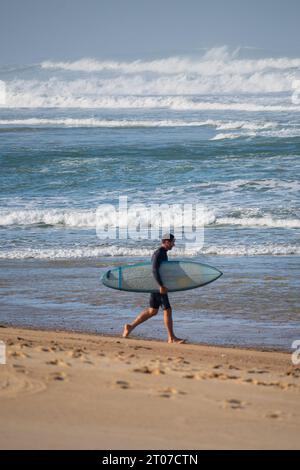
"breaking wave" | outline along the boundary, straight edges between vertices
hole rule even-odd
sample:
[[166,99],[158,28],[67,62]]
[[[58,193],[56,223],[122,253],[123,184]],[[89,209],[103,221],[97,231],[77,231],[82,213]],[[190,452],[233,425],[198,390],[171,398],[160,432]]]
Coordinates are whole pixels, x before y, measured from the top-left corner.
[[[85,210],[41,209],[31,210],[0,210],[0,226],[13,226],[11,225],[22,226],[41,225],[79,228],[77,229],[86,228],[96,229],[97,217],[96,211],[92,210]],[[254,227],[287,228],[300,228],[300,220],[296,218],[276,218],[270,215],[261,215],[249,217],[246,210],[244,215],[242,214],[236,217],[230,216],[218,216],[213,210],[205,209],[200,214],[197,222],[199,226],[220,225]],[[101,224],[108,223],[112,223],[114,220],[111,214],[106,216],[105,220],[101,218]],[[128,225],[136,226],[136,217],[128,218]],[[179,228],[182,224],[180,218],[175,219],[175,223]],[[122,218],[118,220],[122,222],[126,220]],[[148,220],[145,217],[144,221]]]
[[[176,110],[227,110],[257,112],[264,111],[274,112],[279,111],[300,111],[299,101],[293,105],[291,98],[295,84],[299,81],[300,58],[291,58],[285,57],[277,58],[251,59],[241,58],[239,50],[231,51],[225,46],[207,51],[204,55],[197,57],[170,57],[154,60],[137,60],[129,61],[101,60],[85,58],[75,61],[45,61],[40,64],[8,70],[4,67],[0,68],[6,81],[6,107],[65,107],[122,109],[129,108],[164,108]],[[254,102],[220,102],[214,99],[195,101],[192,96],[220,96],[230,94],[266,94],[266,103]],[[286,102],[275,102],[274,93],[289,93]]]
[[[74,259],[104,257],[150,257],[153,252],[153,248],[132,248],[121,246],[111,245],[113,246],[89,247],[33,249],[34,248],[21,249],[17,249],[6,251],[0,251],[0,259]],[[176,248],[176,253],[172,254],[172,258],[185,256],[185,257],[201,255],[238,256],[250,256],[273,255],[284,256],[300,254],[300,246],[294,245],[272,244],[258,245],[249,246],[245,245],[233,246],[220,246],[214,245],[206,247],[200,249],[187,247],[186,249],[180,248]]]
[[99,119],[95,118],[56,118],[52,119],[46,118],[27,118],[23,119],[0,119],[0,126],[23,126],[27,127],[42,126],[71,127],[106,127],[110,128],[153,127],[194,127],[209,126],[214,127],[218,130],[228,130],[232,129],[245,130],[261,130],[274,128],[278,125],[277,122],[229,121],[214,120],[210,119],[198,121],[174,120],[130,120],[126,119],[116,120]]
[[234,102],[200,101],[194,98],[188,98],[181,96],[171,96],[119,95],[102,95],[99,91],[99,86],[95,83],[92,92],[86,91],[87,83],[83,80],[75,80],[76,83],[60,82],[52,83],[50,88],[43,83],[11,83],[7,88],[7,92],[6,107],[15,107],[41,108],[45,107],[70,108],[113,109],[168,109],[176,111],[233,111],[256,112],[300,112],[300,106],[291,104],[261,104],[249,101]]

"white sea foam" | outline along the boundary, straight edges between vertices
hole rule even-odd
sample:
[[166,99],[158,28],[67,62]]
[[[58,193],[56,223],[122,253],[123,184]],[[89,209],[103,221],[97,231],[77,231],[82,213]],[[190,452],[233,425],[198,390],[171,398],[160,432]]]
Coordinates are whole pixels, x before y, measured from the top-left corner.
[[[97,221],[96,211],[90,210],[73,210],[53,209],[9,210],[4,210],[0,210],[0,226],[8,226],[15,225],[20,226],[43,225],[47,225],[78,228],[91,228],[96,229]],[[215,221],[215,216],[213,211],[208,209],[204,209],[203,213],[199,214],[197,221],[198,225],[209,225]],[[128,223],[129,226],[136,227],[136,219],[133,215],[131,218],[121,214],[120,218],[117,220],[121,223]],[[106,215],[106,220],[101,219],[101,225],[115,223],[114,214]],[[175,218],[174,221],[175,226],[181,227],[182,223],[181,218]],[[148,214],[145,214],[145,218],[141,215],[140,220],[144,222],[148,221]]]
[[233,129],[244,130],[244,129],[259,130],[274,128],[278,125],[276,122],[250,121],[225,121],[208,119],[204,120],[187,121],[183,120],[127,120],[129,119],[115,120],[100,119],[94,118],[56,118],[52,119],[46,118],[27,118],[23,119],[0,119],[0,126],[24,126],[28,127],[37,126],[75,127],[101,127],[116,128],[123,127],[127,128],[144,127],[194,127],[209,126],[214,127],[218,130],[229,130]]
[[146,60],[120,61],[106,60],[102,61],[91,58],[85,58],[74,61],[64,61],[56,62],[48,60],[41,63],[41,68],[46,69],[63,70],[89,73],[93,72],[114,71],[126,74],[132,74],[150,72],[158,74],[167,74],[169,75],[189,72],[208,76],[239,73],[245,75],[257,73],[276,71],[282,72],[300,68],[300,58],[278,58],[250,59],[242,59],[237,57],[237,51],[230,52],[228,47],[224,46],[219,48],[214,48],[208,51],[203,55],[197,58],[183,57],[170,57],[153,60]]
[[105,120],[93,118],[85,118],[77,119],[73,118],[57,119],[35,118],[28,118],[26,119],[9,119],[11,120],[0,119],[0,125],[11,126],[40,126],[85,127],[101,127],[116,128],[123,127],[127,128],[136,127],[197,127],[211,124],[211,121],[195,121],[171,120]]
[[148,249],[130,248],[114,246],[109,246],[105,247],[94,247],[60,248],[30,249],[32,248],[6,251],[0,251],[0,259],[26,259],[30,258],[39,259],[70,259],[103,257],[107,257],[114,256],[112,257],[125,256],[150,256],[153,251]]
[[270,256],[279,255],[287,256],[290,255],[300,255],[300,246],[296,245],[286,244],[288,245],[272,244],[266,244],[264,245],[256,245],[250,246],[246,245],[232,246],[220,246],[214,245],[204,248],[203,253],[207,255],[230,256],[251,256],[272,255]]
[[123,95],[104,94],[99,83],[91,83],[87,80],[61,81],[55,79],[48,82],[44,82],[19,80],[7,83],[6,100],[6,107],[17,107],[40,108],[47,107],[70,108],[131,109],[168,109],[178,111],[234,111],[257,112],[300,112],[300,106],[291,104],[260,104],[256,102],[246,101],[236,102],[200,101],[192,97],[179,96],[155,95],[149,96],[149,87],[147,87],[148,94],[144,95],[137,95],[136,86],[131,91],[131,95],[129,90]]
[[186,95],[215,95],[245,93],[255,94],[288,92],[293,93],[293,84],[299,77],[300,58],[285,58],[243,59],[239,57],[239,51],[231,51],[225,47],[210,50],[200,57],[170,57],[154,60],[115,61],[86,58],[75,61],[45,61],[36,67],[35,79],[23,79],[22,69],[16,71],[14,78],[7,80],[7,107],[76,107],[107,108],[166,108],[180,110],[226,110],[259,111],[299,111],[300,107],[289,102],[275,105],[275,97],[271,95],[267,103],[252,102],[219,103],[212,101],[208,102],[196,102],[192,99],[188,99]]
[[229,181],[218,181],[206,183],[206,186],[212,185],[214,187],[219,187],[225,190],[229,190],[233,191],[241,189],[254,189],[268,191],[276,191],[281,190],[292,192],[296,192],[300,191],[300,182],[296,180],[289,180],[291,181],[277,179],[273,178],[256,180],[246,179],[237,179]]
[[27,226],[40,224],[49,225],[82,228],[95,228],[95,211],[80,211],[56,209],[39,209],[25,210],[19,209],[21,210],[0,210],[0,226],[11,226],[9,225]]
[[[88,258],[111,257],[150,257],[153,252],[153,248],[141,248],[135,247],[131,248],[122,246],[110,245],[112,246],[85,247],[67,248],[69,247],[34,249],[30,248],[22,249],[6,250],[0,251],[0,259],[73,259]],[[300,255],[300,246],[288,244],[287,245],[275,244],[266,244],[264,245],[255,245],[251,246],[245,245],[219,246],[216,245],[206,246],[203,249],[191,248],[184,250],[180,248],[176,248],[176,252],[173,253],[172,258],[202,255],[235,256],[286,255]]]
[[243,135],[235,133],[234,133],[220,133],[218,134],[209,140],[215,141],[213,140],[219,140],[230,139],[230,140],[239,138]]
[[295,127],[294,125],[294,127],[275,130],[269,131],[263,131],[258,134],[262,136],[264,137],[279,138],[299,137],[300,135],[300,127]]
[[[9,210],[5,209],[0,211],[0,226],[10,226],[15,225],[20,226],[43,225],[78,228],[95,228],[97,220],[95,211],[91,210],[74,210],[52,209],[29,209]],[[211,225],[237,225],[251,227],[300,228],[300,220],[295,218],[275,218],[270,215],[265,215],[249,216],[246,209],[245,214],[238,217],[217,216],[215,211],[206,208],[200,218],[197,222],[206,226]],[[131,220],[129,216],[128,221],[129,225],[132,223],[134,227],[136,223],[135,217]],[[112,223],[112,215],[107,217],[106,223]],[[181,226],[181,220],[178,220],[178,226]]]
[[276,128],[279,125],[275,122],[243,121],[231,121],[225,122],[219,121],[215,121],[216,129],[217,130],[253,130],[251,131]]
[[[214,136],[209,140],[215,141],[213,140],[235,139],[243,137],[246,138],[260,137],[272,138],[278,138],[278,139],[282,138],[286,139],[287,138],[294,138],[300,136],[300,128],[296,127],[286,128],[274,130],[264,130],[263,126],[261,131],[255,124],[252,128],[257,130],[253,131],[245,131],[242,129],[247,129],[246,127],[242,128],[240,133],[219,133]],[[251,129],[250,125],[248,129]]]
[[215,224],[220,225],[237,225],[249,227],[259,227],[282,228],[300,228],[300,219],[277,219],[270,216],[263,216],[261,217],[241,217],[237,218],[233,217],[220,217],[216,219]]

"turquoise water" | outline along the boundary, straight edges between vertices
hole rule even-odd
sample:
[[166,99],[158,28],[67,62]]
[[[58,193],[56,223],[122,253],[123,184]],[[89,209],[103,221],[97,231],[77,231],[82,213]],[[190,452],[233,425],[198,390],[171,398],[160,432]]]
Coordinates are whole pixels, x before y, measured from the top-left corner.
[[[102,288],[98,280],[104,266],[147,260],[159,240],[104,240],[96,236],[95,213],[101,203],[117,205],[120,196],[128,196],[128,203],[159,204],[190,203],[203,205],[204,245],[186,252],[180,239],[172,256],[208,261],[225,272],[221,280],[173,303],[183,332],[193,341],[289,348],[300,324],[299,303],[296,293],[299,288],[299,203],[300,105],[292,99],[291,78],[299,66],[291,60],[282,65],[227,58],[220,59],[224,74],[215,69],[216,60],[204,59],[192,62],[144,63],[137,64],[45,63],[22,67],[0,67],[0,79],[6,83],[6,103],[0,107],[0,263],[2,267],[0,292],[2,321],[34,326],[77,328],[102,332],[117,332],[118,325],[139,311],[148,299],[118,293]],[[156,318],[154,331],[146,325],[145,335],[163,337],[163,327]],[[252,83],[260,68],[256,88]],[[86,301],[86,292],[94,301]],[[112,306],[117,306],[118,312],[111,312]]]

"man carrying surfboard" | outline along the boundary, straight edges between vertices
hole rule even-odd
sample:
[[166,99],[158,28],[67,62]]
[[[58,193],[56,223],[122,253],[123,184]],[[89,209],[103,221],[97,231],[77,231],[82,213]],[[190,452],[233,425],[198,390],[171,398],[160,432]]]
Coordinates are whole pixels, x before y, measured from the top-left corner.
[[186,341],[175,336],[173,328],[172,309],[169,301],[167,288],[163,284],[159,271],[159,267],[162,261],[168,261],[167,252],[175,246],[175,238],[173,234],[169,233],[163,235],[160,248],[155,251],[152,256],[152,272],[155,279],[159,286],[160,293],[150,293],[150,306],[141,312],[131,324],[125,324],[123,332],[123,337],[128,337],[131,332],[135,327],[144,322],[158,313],[159,307],[162,307],[164,312],[164,321],[168,334],[168,343],[183,343]]

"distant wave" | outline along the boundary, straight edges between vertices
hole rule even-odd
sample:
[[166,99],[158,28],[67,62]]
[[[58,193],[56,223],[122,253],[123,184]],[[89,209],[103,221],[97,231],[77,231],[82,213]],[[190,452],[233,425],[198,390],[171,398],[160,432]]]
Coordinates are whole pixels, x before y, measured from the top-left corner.
[[63,82],[55,80],[48,84],[48,83],[32,81],[12,82],[7,85],[7,94],[6,107],[17,107],[40,108],[48,107],[67,108],[116,109],[168,109],[176,111],[233,111],[256,112],[300,112],[300,106],[291,104],[261,104],[249,101],[234,102],[200,101],[192,97],[188,98],[183,96],[168,96],[164,95],[158,96],[128,94],[122,95],[103,95],[99,84],[95,83],[89,84],[87,80],[76,80],[71,83],[66,81]]
[[[15,225],[20,226],[43,225],[79,228],[90,228],[95,229],[97,221],[96,215],[96,211],[88,210],[73,210],[51,209],[40,210],[6,210],[0,211],[0,226],[8,226]],[[208,210],[203,212],[202,220],[198,220],[198,224],[202,223],[206,225],[211,223],[216,219],[212,211]],[[114,222],[111,214],[102,222],[107,224]],[[134,227],[136,224],[136,219],[134,216],[132,220],[128,216],[128,225],[131,221]],[[182,222],[175,218],[175,225],[178,221],[178,226],[181,226]]]
[[0,226],[6,226],[15,225],[19,226],[42,225],[71,227],[82,228],[95,228],[96,222],[95,211],[89,210],[83,211],[56,209],[38,209],[26,210],[19,209],[21,210],[12,210],[10,211],[6,210],[0,211]]
[[109,246],[105,247],[92,247],[64,248],[30,249],[32,248],[6,251],[0,251],[0,259],[27,259],[31,258],[38,259],[69,259],[88,258],[101,257],[99,256],[107,257],[114,256],[112,257],[125,256],[150,256],[154,250],[146,249],[131,248],[114,246]]
[[[17,249],[5,251],[0,251],[0,259],[72,259],[104,257],[150,257],[153,252],[153,248],[139,248],[137,247],[131,248],[113,245],[111,246],[98,247],[54,248],[34,249],[30,248],[22,249]],[[181,248],[176,248],[176,252],[172,253],[172,258],[186,256],[206,255],[229,256],[243,256],[280,255],[284,256],[291,255],[300,255],[300,246],[295,245],[273,244],[267,244],[265,245],[256,245],[250,246],[246,245],[232,246],[220,246],[214,245],[205,247],[201,249],[192,249],[188,247],[186,250]]]
[[23,119],[0,119],[0,126],[21,126],[25,127],[44,126],[69,127],[105,127],[112,128],[159,127],[194,127],[209,126],[214,127],[218,130],[228,130],[232,129],[245,130],[262,130],[272,128],[276,128],[277,124],[276,122],[242,121],[230,121],[212,120],[212,119],[197,121],[173,120],[130,120],[126,119],[120,120],[112,120],[92,118],[57,118],[53,119],[45,118],[27,118]]
[[231,139],[229,140],[236,139],[242,137],[242,134],[232,133],[220,133],[218,134],[210,139],[210,140],[215,141],[213,140],[218,140]]
[[43,61],[40,66],[44,69],[58,69],[70,71],[91,72],[114,71],[131,74],[149,72],[160,74],[175,74],[188,72],[211,76],[212,75],[238,72],[244,74],[276,70],[284,71],[300,67],[300,58],[286,58],[242,59],[237,57],[236,51],[230,52],[229,47],[223,46],[218,48],[212,48],[203,55],[197,58],[181,57],[176,56],[153,60],[137,60],[129,61],[99,60],[91,58],[85,58],[74,61],[63,61],[57,62],[49,60]]
[[[90,228],[94,229],[96,226],[96,215],[95,211],[89,210],[83,210],[43,209],[23,210],[0,210],[0,226],[8,226],[15,225],[20,226],[43,225],[79,228]],[[201,220],[198,220],[198,225],[202,224],[206,226],[211,225],[219,225],[256,227],[285,228],[300,228],[300,220],[295,218],[276,218],[270,215],[248,216],[247,212],[236,217],[230,216],[226,217],[222,216],[217,216],[214,211],[207,209],[203,211]],[[112,219],[108,216],[106,222],[111,223]],[[178,226],[181,226],[181,221],[178,219]],[[135,224],[136,218],[131,222]],[[128,222],[130,225],[130,217]]]
[[134,119],[114,119],[80,118],[26,118],[24,119],[0,119],[0,132],[23,130],[27,128],[41,128],[45,127],[72,128],[156,128],[195,127],[201,127],[206,126],[215,128],[217,131],[221,130],[228,131],[232,130],[237,132],[224,132],[218,133],[209,140],[237,139],[243,137],[255,137],[286,138],[300,137],[300,128],[293,125],[289,128],[279,128],[279,124],[273,121],[222,120],[216,120],[212,119],[202,120],[180,120],[164,119],[160,120]]
[[219,133],[215,136],[210,139],[211,141],[228,139],[232,140],[233,139],[238,139],[243,137],[246,138],[261,137],[270,138],[275,139],[273,138],[283,139],[300,137],[300,127],[298,128],[287,128],[269,131],[258,131],[258,129],[255,131],[249,131],[237,133]]
[[242,217],[238,218],[230,217],[221,217],[217,219],[215,223],[218,225],[235,225],[251,227],[259,227],[282,228],[300,228],[300,219],[284,219],[274,218],[270,216],[264,216],[262,217]]
[[300,246],[287,244],[288,245],[272,244],[266,244],[264,245],[256,245],[250,246],[246,245],[236,246],[220,246],[214,245],[204,248],[203,253],[207,255],[232,256],[253,256],[272,255],[270,256],[279,255],[285,256],[292,255],[300,255]]
[[[201,57],[169,57],[151,60],[135,60],[129,61],[101,60],[86,58],[74,61],[43,61],[41,64],[17,67],[11,76],[7,67],[0,68],[0,76],[6,80],[7,100],[6,107],[61,107],[100,108],[164,108],[178,110],[205,110],[266,111],[272,112],[281,111],[300,111],[300,106],[292,103],[293,88],[295,81],[300,79],[300,58],[290,58],[286,57],[276,58],[253,59],[241,58],[239,50],[231,51],[227,46],[207,50]],[[212,99],[207,102],[203,99],[198,102],[186,96],[221,96],[228,95],[235,96],[239,94],[266,94],[266,102],[227,102],[217,103]],[[289,93],[286,102],[274,100],[274,93]]]

